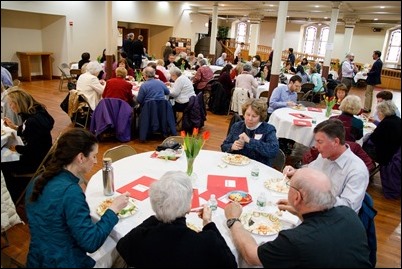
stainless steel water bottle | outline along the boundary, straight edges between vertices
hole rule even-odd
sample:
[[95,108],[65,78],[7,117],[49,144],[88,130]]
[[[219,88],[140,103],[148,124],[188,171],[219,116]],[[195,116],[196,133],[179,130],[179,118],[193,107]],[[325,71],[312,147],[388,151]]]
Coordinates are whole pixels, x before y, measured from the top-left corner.
[[103,191],[105,196],[110,196],[114,194],[114,176],[112,164],[112,159],[110,158],[104,158],[103,161],[103,170],[102,168],[103,174],[103,187],[104,187]]

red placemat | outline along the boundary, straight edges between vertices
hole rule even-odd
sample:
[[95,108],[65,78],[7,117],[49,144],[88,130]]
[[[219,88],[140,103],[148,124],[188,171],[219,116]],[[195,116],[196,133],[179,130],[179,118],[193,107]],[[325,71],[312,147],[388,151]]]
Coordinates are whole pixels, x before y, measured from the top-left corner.
[[200,206],[199,199],[198,189],[193,189],[192,207],[190,208],[196,208]]
[[306,120],[302,120],[294,119],[293,122],[294,125],[307,127],[311,127],[312,125],[312,123],[310,121]]
[[149,197],[148,191],[150,186],[155,180],[156,179],[152,178],[145,176],[143,176],[126,185],[116,190],[118,191],[116,192],[123,193],[127,191],[129,192],[131,197],[141,201],[144,200]]
[[301,113],[288,113],[291,115],[298,118],[303,119],[311,119],[311,117],[307,115],[305,115]]
[[307,107],[308,112],[309,111],[318,112],[322,112],[322,109],[320,108],[311,107]]

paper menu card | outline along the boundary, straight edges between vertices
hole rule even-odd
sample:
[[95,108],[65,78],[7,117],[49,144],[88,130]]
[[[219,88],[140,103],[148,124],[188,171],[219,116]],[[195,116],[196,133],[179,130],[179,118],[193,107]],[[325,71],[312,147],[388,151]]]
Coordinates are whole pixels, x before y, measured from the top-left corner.
[[308,112],[309,111],[318,112],[322,112],[322,109],[320,108],[311,107],[307,107]]
[[305,115],[301,113],[288,113],[291,115],[298,118],[303,119],[311,119],[311,117],[307,115]]
[[126,185],[116,190],[116,191],[120,193],[124,193],[127,191],[129,192],[131,197],[136,199],[140,201],[144,200],[149,197],[148,191],[150,186],[156,179],[145,176],[143,176]]
[[294,119],[293,122],[294,125],[307,127],[311,127],[312,125],[311,121],[306,120],[302,120]]

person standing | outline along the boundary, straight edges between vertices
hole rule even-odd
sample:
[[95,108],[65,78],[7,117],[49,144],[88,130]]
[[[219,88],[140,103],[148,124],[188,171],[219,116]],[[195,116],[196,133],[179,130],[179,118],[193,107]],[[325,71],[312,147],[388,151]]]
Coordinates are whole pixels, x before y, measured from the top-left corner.
[[143,40],[143,36],[141,35],[139,35],[137,40],[133,41],[132,45],[133,61],[136,70],[141,68],[142,60],[142,56],[145,56],[144,48],[142,40]]
[[129,58],[131,62],[135,62],[133,60],[133,48],[132,46],[134,37],[134,33],[131,33],[127,34],[127,40],[126,38],[123,42],[122,50],[126,53],[128,60]]
[[358,68],[356,66],[353,62],[354,60],[354,55],[353,53],[349,53],[346,55],[346,59],[342,62],[342,78],[341,83],[345,84],[347,87],[348,91],[349,91],[353,83],[354,75],[358,72]]
[[241,62],[241,51],[244,47],[244,44],[246,43],[242,42],[236,47],[236,49],[234,53],[234,64],[237,64],[240,59]]
[[289,52],[288,56],[287,61],[291,63],[291,67],[294,67],[295,61],[295,56],[293,52],[293,48],[289,48],[288,52],[289,50]]
[[367,85],[365,93],[365,98],[363,112],[366,113],[370,113],[371,111],[373,96],[373,92],[375,84],[376,85],[381,84],[381,73],[383,65],[383,63],[380,58],[381,56],[381,52],[377,50],[375,50],[372,55],[374,62],[369,72],[362,75],[367,75],[367,80],[366,78]]

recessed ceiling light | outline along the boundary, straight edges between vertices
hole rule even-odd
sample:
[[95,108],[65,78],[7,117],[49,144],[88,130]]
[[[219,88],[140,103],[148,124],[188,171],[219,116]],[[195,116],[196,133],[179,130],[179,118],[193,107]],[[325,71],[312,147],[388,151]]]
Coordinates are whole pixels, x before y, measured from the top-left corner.
[[377,18],[372,19],[375,21],[376,21],[379,19]]
[[384,9],[385,7],[384,6],[380,6],[380,9]]

